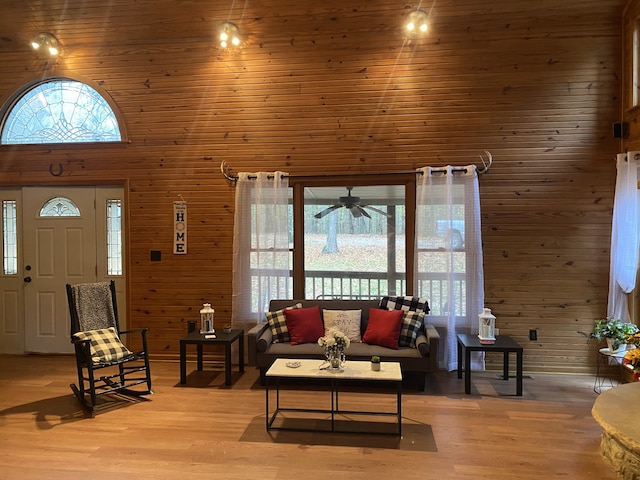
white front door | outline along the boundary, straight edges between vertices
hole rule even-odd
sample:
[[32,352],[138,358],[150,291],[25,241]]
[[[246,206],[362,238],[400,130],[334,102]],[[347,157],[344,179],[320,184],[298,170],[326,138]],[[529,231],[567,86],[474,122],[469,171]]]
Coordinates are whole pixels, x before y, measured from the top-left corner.
[[25,352],[71,353],[68,306],[65,283],[87,283],[96,281],[95,189],[84,187],[65,188],[62,196],[59,188],[24,188],[24,240]]
[[[19,228],[18,246],[20,250],[17,275],[1,275],[0,280],[0,293],[2,300],[0,320],[11,327],[0,330],[0,353],[20,353],[27,352],[50,353],[72,353],[69,326],[70,322],[65,285],[108,280],[115,277],[107,275],[107,199],[122,199],[122,189],[103,187],[26,187],[22,189]],[[124,278],[121,273],[116,276],[121,327],[124,327]]]

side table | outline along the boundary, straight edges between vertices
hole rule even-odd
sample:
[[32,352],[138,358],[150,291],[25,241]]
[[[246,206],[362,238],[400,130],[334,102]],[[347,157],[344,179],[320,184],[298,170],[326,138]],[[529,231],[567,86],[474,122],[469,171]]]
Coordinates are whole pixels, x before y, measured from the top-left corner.
[[607,388],[611,388],[615,386],[611,377],[605,377],[601,371],[602,368],[611,365],[617,366],[619,369],[619,375],[617,380],[617,384],[623,383],[621,381],[623,373],[622,369],[623,365],[622,363],[626,350],[614,351],[613,353],[608,347],[598,349],[598,356],[596,362],[596,376],[593,389],[595,393],[600,394],[604,386],[605,388],[605,382],[608,378],[609,384]]
[[197,347],[197,370],[202,372],[203,366],[203,345],[224,345],[225,349],[225,385],[231,385],[231,347],[234,342],[238,341],[239,358],[239,371],[244,373],[244,330],[240,329],[234,329],[229,333],[220,332],[216,331],[216,338],[207,338],[197,330],[180,339],[180,384],[186,384],[186,346],[194,343]]
[[457,370],[458,378],[462,379],[462,351],[464,348],[465,390],[465,394],[470,394],[471,386],[471,351],[496,352],[503,352],[503,380],[509,380],[509,353],[513,352],[516,353],[516,396],[522,396],[523,384],[523,347],[510,337],[505,335],[498,335],[494,344],[482,344],[477,335],[463,334],[457,334],[457,349],[458,359]]

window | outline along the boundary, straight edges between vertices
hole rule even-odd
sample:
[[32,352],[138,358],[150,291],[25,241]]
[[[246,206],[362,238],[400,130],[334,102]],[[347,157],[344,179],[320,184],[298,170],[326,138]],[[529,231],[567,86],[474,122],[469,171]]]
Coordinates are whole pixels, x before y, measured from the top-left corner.
[[67,198],[61,197],[54,197],[44,204],[39,213],[39,217],[80,217],[80,211],[73,201]]
[[101,142],[120,141],[121,137],[116,116],[107,102],[97,91],[83,83],[65,79],[57,79],[41,83],[23,93],[9,108],[2,125],[1,144],[73,143],[80,142]]
[[640,102],[638,88],[640,84],[640,18],[636,18],[634,22],[632,46],[632,87],[631,91],[632,93],[631,98],[632,102],[631,106],[633,107],[637,106]]
[[107,275],[122,275],[122,269],[123,265],[122,258],[122,228],[121,199],[108,199],[106,203],[107,237]]
[[[248,199],[251,205],[250,215],[238,215],[236,227],[248,231],[251,239],[250,264],[245,266],[245,256],[237,256],[233,267],[239,271],[245,268],[251,272],[251,288],[242,294],[251,297],[251,312],[256,313],[273,298],[377,298],[388,295],[418,295],[429,299],[432,316],[442,318],[475,316],[475,302],[480,296],[478,283],[469,284],[468,277],[478,271],[477,259],[481,259],[477,241],[480,234],[479,207],[467,182],[477,181],[477,175],[466,175],[467,168],[455,173],[456,183],[448,186],[439,182],[448,176],[439,173],[432,186],[418,185],[416,173],[398,174],[388,177],[362,175],[355,178],[333,178],[291,177],[289,181],[293,194],[288,203],[288,237],[272,242],[273,217],[252,197]],[[268,273],[261,277],[269,285],[256,285],[259,270]],[[260,261],[261,251],[272,264],[266,269]],[[258,239],[262,239],[267,248],[259,248]],[[277,252],[281,261],[274,264],[273,257]],[[265,195],[265,209],[272,196]],[[417,195],[418,186],[421,193],[419,207]],[[424,191],[433,192],[425,199]],[[360,182],[354,187],[347,182]]]
[[2,205],[3,248],[3,273],[6,275],[17,275],[17,224],[17,212],[15,200],[3,200]]
[[404,185],[369,185],[354,187],[308,187],[304,189],[304,289],[306,298],[375,298],[403,293],[406,288],[405,245],[405,218]]
[[[465,317],[467,312],[466,297],[466,263],[467,255],[465,249],[465,206],[462,200],[464,193],[462,187],[456,186],[454,196],[457,200],[451,205],[431,205],[419,207],[418,215],[423,219],[427,228],[420,232],[417,237],[418,249],[417,248],[418,276],[417,292],[420,297],[429,298],[432,316],[446,316],[450,314],[459,317]],[[449,299],[455,299],[452,306]]]

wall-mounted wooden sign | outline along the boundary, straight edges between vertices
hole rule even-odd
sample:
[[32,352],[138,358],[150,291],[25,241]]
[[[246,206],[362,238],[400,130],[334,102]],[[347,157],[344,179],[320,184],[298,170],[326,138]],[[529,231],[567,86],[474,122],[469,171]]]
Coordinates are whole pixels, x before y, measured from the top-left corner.
[[173,254],[187,254],[187,201],[176,201],[174,204],[174,243]]

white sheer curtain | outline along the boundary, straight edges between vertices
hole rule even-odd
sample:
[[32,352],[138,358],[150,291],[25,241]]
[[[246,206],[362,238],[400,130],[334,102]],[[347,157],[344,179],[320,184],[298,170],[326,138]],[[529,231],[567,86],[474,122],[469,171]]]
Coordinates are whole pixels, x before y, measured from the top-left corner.
[[617,159],[617,173],[612,224],[610,263],[610,274],[607,316],[621,319],[625,321],[630,321],[627,296],[635,287],[638,264],[639,246],[638,221],[639,206],[638,185],[638,156],[640,152],[630,152],[626,154],[618,154]]
[[[429,320],[445,332],[442,345],[443,356],[440,360],[440,367],[451,371],[457,368],[457,333],[478,334],[478,314],[482,312],[484,303],[483,264],[482,251],[478,175],[474,164],[464,167],[426,167],[418,170],[416,202],[416,252],[417,266],[415,283],[418,295],[429,300],[432,311]],[[464,238],[462,249],[453,240],[453,235],[443,236],[447,230],[461,230]],[[484,355],[472,356],[472,369],[484,369]]]
[[268,310],[269,301],[273,298],[291,298],[292,293],[291,274],[291,256],[289,252],[290,220],[290,201],[293,191],[288,185],[288,174],[281,172],[268,172],[249,173],[241,172],[237,181],[234,224],[232,317],[234,327],[248,328],[265,319],[264,312]]

